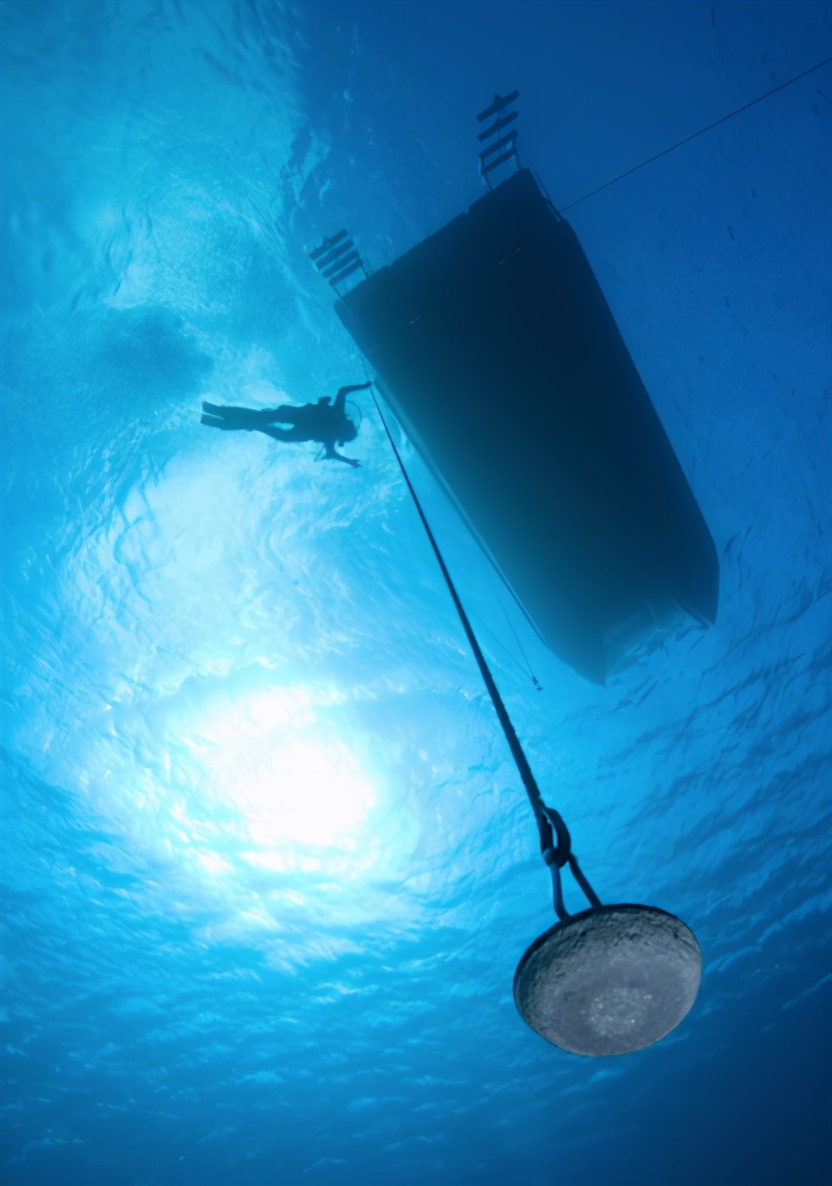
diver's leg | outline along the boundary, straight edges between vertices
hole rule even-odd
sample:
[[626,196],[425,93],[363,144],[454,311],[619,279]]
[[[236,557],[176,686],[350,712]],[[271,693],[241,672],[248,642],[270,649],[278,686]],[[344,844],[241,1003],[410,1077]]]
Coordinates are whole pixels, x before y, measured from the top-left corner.
[[298,425],[298,412],[302,410],[298,406],[286,405],[281,405],[272,411],[272,420],[276,422],[290,424],[296,426]]
[[220,417],[211,415],[203,414],[201,417],[201,423],[207,426],[217,428],[223,430],[237,430],[254,428],[254,426],[241,423]]
[[202,407],[203,411],[213,416],[237,421],[248,424],[270,423],[274,421],[284,419],[280,414],[289,409],[282,407],[275,409],[253,409],[235,406],[226,406],[216,405],[203,401]]
[[301,442],[310,440],[307,434],[297,427],[285,429],[276,427],[270,425],[268,426],[257,427],[254,429],[277,440],[289,442]]

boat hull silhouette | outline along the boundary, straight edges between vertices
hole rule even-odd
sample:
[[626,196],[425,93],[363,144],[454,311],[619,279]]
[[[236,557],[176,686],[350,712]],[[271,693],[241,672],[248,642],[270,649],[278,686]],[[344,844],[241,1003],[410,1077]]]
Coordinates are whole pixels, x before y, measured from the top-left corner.
[[529,171],[522,169],[391,265],[367,277],[336,303],[338,315],[374,369],[384,395],[416,448],[430,465],[544,642],[576,671],[600,683],[632,643],[684,613],[707,625],[715,620],[718,596],[718,561],[711,535],[589,264],[572,229],[540,191]]

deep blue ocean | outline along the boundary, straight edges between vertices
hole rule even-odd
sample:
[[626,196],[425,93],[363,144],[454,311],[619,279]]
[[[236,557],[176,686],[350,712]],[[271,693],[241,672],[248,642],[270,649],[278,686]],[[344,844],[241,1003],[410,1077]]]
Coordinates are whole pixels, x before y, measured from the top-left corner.
[[[830,668],[830,276],[832,272],[832,8],[817,2],[375,2],[235,0],[0,0],[0,196],[3,698],[0,1181],[9,1186],[815,1186],[832,1182],[832,1046]],[[358,469],[317,459],[317,447],[200,427],[201,400],[258,407],[309,402],[366,378],[363,364],[306,252],[345,225],[372,270],[386,265],[482,196],[474,114],[516,86],[522,149],[580,239],[712,533],[722,565],[718,621],[656,636],[596,687],[548,652],[501,585],[427,468],[408,450],[413,476],[543,791],[567,818],[581,862],[604,901],[647,902],[679,914],[697,934],[706,964],[698,1002],[677,1031],[644,1052],[600,1061],[560,1052],[527,1028],[512,1003],[512,976],[524,949],[555,920],[533,815],[371,399],[359,392]],[[582,196],[736,111],[740,112],[581,202]]]

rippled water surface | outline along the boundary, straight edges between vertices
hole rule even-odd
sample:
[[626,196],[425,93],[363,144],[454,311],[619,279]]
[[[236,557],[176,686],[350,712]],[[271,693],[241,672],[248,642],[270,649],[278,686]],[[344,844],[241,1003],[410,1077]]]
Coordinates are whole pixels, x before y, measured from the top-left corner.
[[599,1062],[557,1052],[524,1027],[511,1002],[512,973],[526,946],[553,921],[533,818],[371,401],[359,394],[358,470],[316,458],[316,447],[200,428],[199,403],[298,404],[364,379],[364,369],[305,253],[325,234],[347,224],[371,268],[387,263],[480,196],[473,117],[495,92],[520,87],[522,144],[560,207],[829,57],[830,9],[821,3],[269,3],[265,0],[4,0],[0,3],[3,716],[0,1178],[11,1186],[145,1186],[284,1183],[549,1186],[813,1186],[830,1180],[829,671],[830,605],[830,65],[824,66],[568,211],[713,533],[722,564],[717,625],[658,639],[598,688],[565,669],[537,640],[416,458],[413,471],[542,787],[568,819],[583,864],[604,900],[649,901],[681,915],[696,931],[707,963],[700,998],[686,1023],[656,1048]]

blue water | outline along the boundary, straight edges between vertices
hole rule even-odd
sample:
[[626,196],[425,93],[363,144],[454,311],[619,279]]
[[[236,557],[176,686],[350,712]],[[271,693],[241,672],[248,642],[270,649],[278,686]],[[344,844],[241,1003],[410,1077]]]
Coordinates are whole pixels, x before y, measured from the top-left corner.
[[480,196],[473,113],[519,86],[523,146],[556,204],[564,205],[830,56],[830,7],[819,3],[268,3],[264,0],[4,0],[0,7],[3,519],[2,1100],[1,1181],[8,1186],[200,1186],[285,1183],[507,1186],[814,1186],[832,1181],[830,953],[830,126],[832,69],[827,65],[568,211],[712,531],[722,563],[718,623],[655,639],[599,689],[550,656],[495,584],[471,540],[416,458],[413,472],[543,789],[569,820],[579,857],[603,899],[653,902],[682,916],[698,934],[707,966],[698,1003],[682,1026],[653,1049],[601,1062],[557,1052],[521,1022],[510,994],[517,959],[553,918],[532,815],[371,403],[362,394],[356,470],[255,434],[218,434],[199,427],[200,400],[262,406],[315,399],[365,375],[305,251],[346,224],[372,268],[388,262]]

